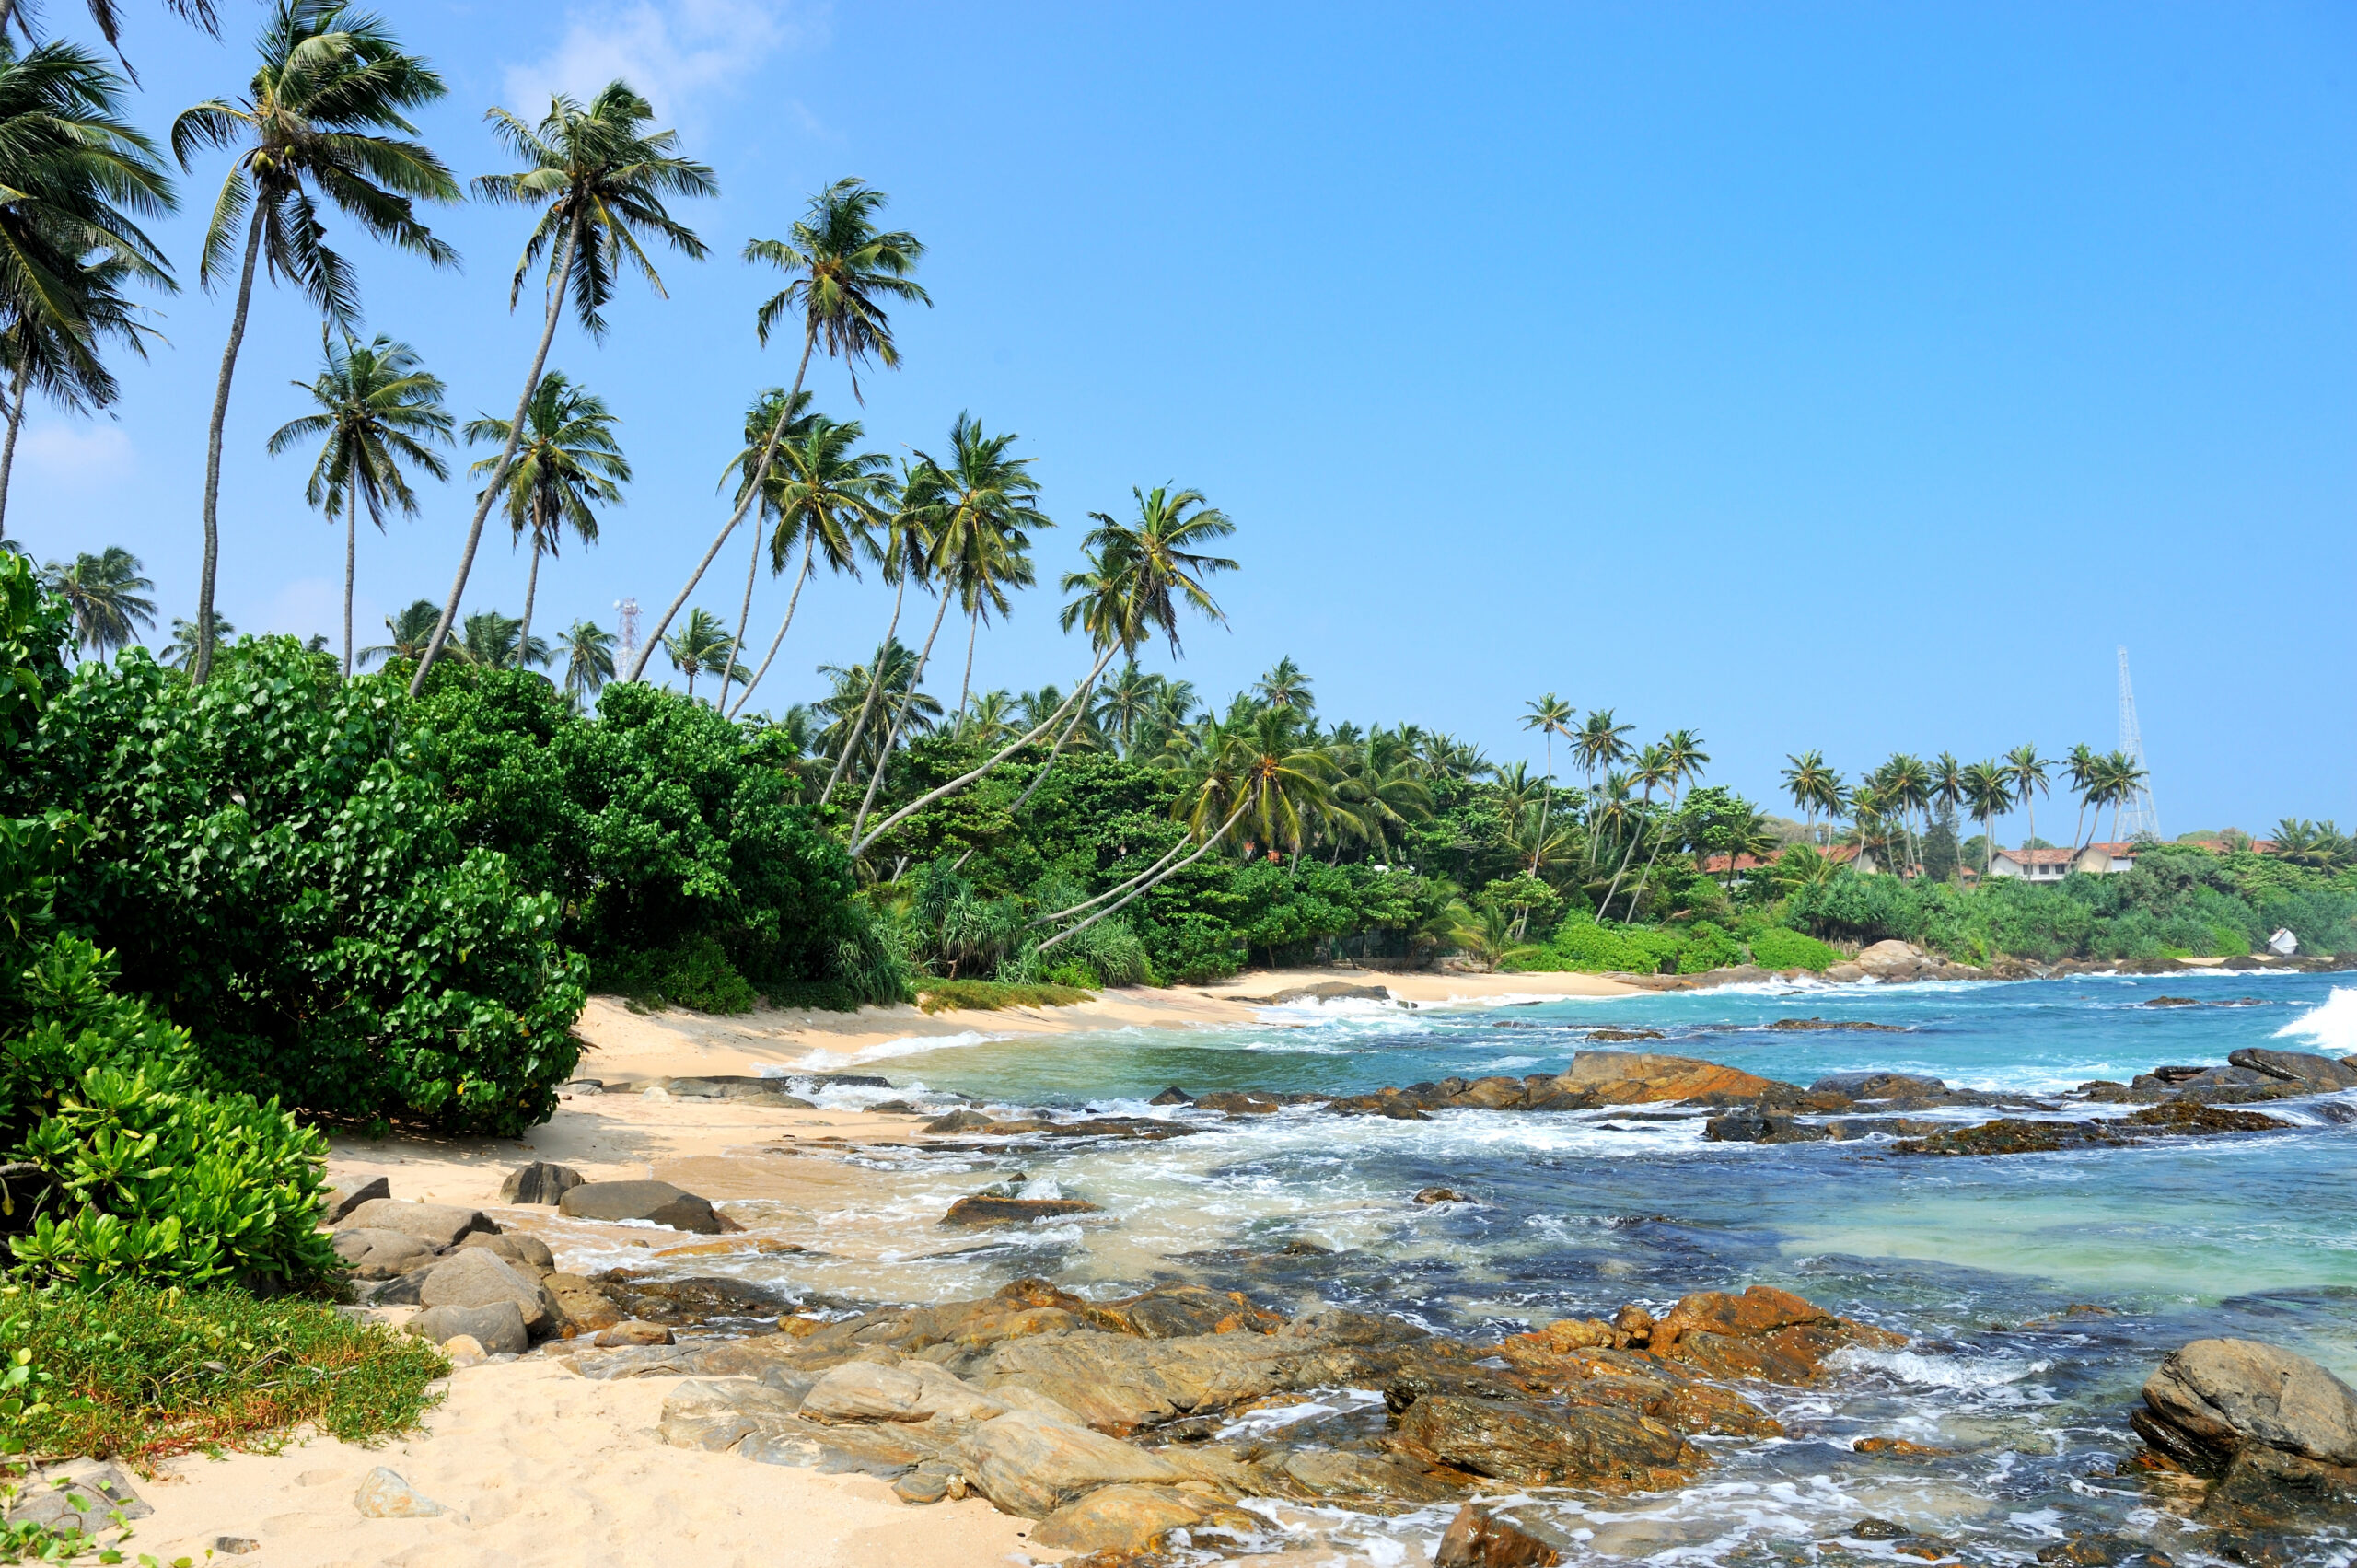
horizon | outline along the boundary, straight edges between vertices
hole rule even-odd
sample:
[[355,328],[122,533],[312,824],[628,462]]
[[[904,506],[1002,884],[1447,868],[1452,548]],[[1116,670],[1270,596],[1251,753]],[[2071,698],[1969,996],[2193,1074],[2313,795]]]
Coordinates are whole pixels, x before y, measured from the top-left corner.
[[[2113,646],[2129,647],[2163,836],[2349,814],[2350,736],[2312,720],[2307,686],[2347,664],[2350,634],[2323,615],[2250,615],[2245,598],[2348,573],[2353,302],[2349,15],[2316,6],[2159,16],[2117,8],[1766,17],[1724,6],[1701,29],[1640,12],[1364,13],[941,16],[889,6],[818,12],[748,0],[575,6],[529,18],[433,0],[394,22],[452,88],[418,122],[461,179],[501,168],[480,112],[629,75],[722,182],[718,200],[680,206],[714,259],[659,261],[671,299],[623,284],[602,346],[565,325],[550,361],[613,402],[638,479],[596,546],[543,563],[537,630],[667,603],[726,514],[714,485],[756,390],[792,378],[791,355],[755,348],[750,312],[780,282],[735,260],[746,238],[781,234],[816,187],[854,172],[892,195],[888,223],[919,234],[935,308],[895,309],[906,367],[863,373],[857,408],[838,366],[812,361],[818,407],[865,421],[873,449],[935,448],[959,410],[1021,435],[1061,528],[1038,542],[1043,582],[1073,564],[1089,510],[1122,511],[1130,484],[1196,486],[1238,523],[1220,595],[1233,632],[1197,623],[1178,668],[1214,704],[1287,656],[1315,677],[1320,718],[1434,727],[1543,767],[1523,705],[1548,690],[1655,732],[1698,728],[1714,760],[1708,775],[1782,816],[1785,754],[1817,748],[1851,778],[1890,754],[2117,746]],[[229,302],[195,287],[194,241],[227,160],[211,156],[180,180],[180,215],[156,226],[184,289],[155,303],[169,343],[124,366],[120,420],[29,415],[6,528],[40,561],[123,544],[157,580],[157,641],[193,607],[204,422]],[[336,633],[342,540],[300,498],[308,459],[261,452],[317,366],[319,319],[290,290],[258,286],[224,454],[221,612],[242,632]],[[467,259],[454,275],[331,227],[362,279],[365,326],[415,343],[459,420],[511,407],[537,321],[504,300],[523,218],[474,203],[425,215]],[[229,0],[220,42],[144,10],[126,18],[134,120],[159,138],[180,108],[242,87],[260,7]],[[357,641],[412,599],[446,595],[471,491],[431,486],[423,517],[362,532]],[[808,700],[816,665],[867,656],[888,597],[868,582],[815,581],[760,705]],[[1086,664],[1037,590],[981,640],[977,687],[1070,686]],[[524,570],[492,524],[465,609],[520,610]],[[733,618],[744,561],[739,534],[690,602]],[[762,646],[788,586],[764,576],[749,635]],[[52,34],[91,42],[78,6],[56,6]]]

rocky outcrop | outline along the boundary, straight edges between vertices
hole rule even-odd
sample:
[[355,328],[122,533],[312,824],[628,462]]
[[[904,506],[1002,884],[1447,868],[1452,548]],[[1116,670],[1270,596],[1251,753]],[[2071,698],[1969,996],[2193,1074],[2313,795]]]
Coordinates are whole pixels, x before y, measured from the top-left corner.
[[1817,1032],[1821,1031],[1850,1032],[1908,1032],[1903,1026],[1894,1026],[1858,1020],[1831,1020],[1813,1016],[1805,1018],[1783,1018],[1776,1020],[1766,1026],[1769,1030],[1782,1032]]
[[1022,1225],[1043,1219],[1052,1219],[1100,1212],[1098,1204],[1074,1199],[1026,1199],[981,1194],[957,1200],[940,1221],[945,1225],[966,1227]]
[[1190,1538],[1212,1531],[1247,1538],[1265,1528],[1265,1521],[1221,1502],[1216,1495],[1170,1487],[1121,1483],[1097,1489],[1046,1516],[1030,1534],[1031,1544],[1048,1549],[1088,1552],[1142,1552],[1154,1551],[1175,1530],[1187,1529]]
[[1547,1408],[1529,1401],[1436,1394],[1419,1398],[1400,1417],[1397,1436],[1403,1451],[1432,1463],[1515,1485],[1584,1485],[1614,1488],[1655,1489],[1679,1484],[1705,1467],[1707,1459],[1678,1433],[1647,1418],[1608,1407]]
[[714,1211],[709,1202],[667,1182],[653,1180],[587,1182],[564,1191],[559,1202],[560,1213],[569,1217],[603,1221],[641,1221],[702,1234],[718,1234],[736,1227]]
[[1339,1113],[1412,1116],[1439,1109],[1469,1109],[1499,1110],[1584,1110],[1720,1097],[1734,1102],[1790,1086],[1703,1060],[1641,1052],[1583,1051],[1575,1053],[1570,1069],[1560,1074],[1520,1077],[1453,1078],[1330,1099],[1327,1109]]
[[2142,1388],[2143,1407],[2131,1414],[2131,1424],[2148,1445],[2147,1463],[2215,1478],[2200,1513],[2210,1523],[2272,1530],[2294,1530],[2325,1525],[2357,1526],[2357,1393],[2315,1362],[2278,1347],[2237,1338],[2194,1341],[2168,1355]]
[[337,1225],[362,1203],[379,1199],[390,1199],[389,1180],[381,1175],[374,1178],[357,1179],[331,1186],[322,1201],[321,1223],[331,1227]]
[[1435,1550],[1433,1568],[1552,1568],[1562,1562],[1562,1553],[1510,1519],[1469,1503],[1456,1514]]
[[470,1234],[497,1234],[500,1227],[478,1209],[449,1205],[398,1202],[389,1198],[377,1198],[357,1202],[335,1227],[339,1230],[388,1230],[407,1234],[435,1249],[453,1247]]
[[2228,1060],[2231,1066],[2262,1074],[2274,1080],[2301,1086],[2306,1092],[2333,1092],[2357,1086],[2357,1066],[2319,1054],[2247,1048],[2231,1051]]
[[543,1161],[534,1161],[510,1172],[503,1180],[500,1191],[500,1202],[515,1205],[556,1205],[565,1191],[585,1183],[586,1179],[572,1167]]
[[2008,1118],[1892,1144],[1891,1153],[1910,1156],[1987,1156],[2135,1145],[2145,1141],[2145,1135],[2201,1136],[2282,1130],[2293,1124],[2261,1113],[2226,1109],[2197,1101],[2175,1100],[2151,1106],[2115,1121],[2039,1121]]

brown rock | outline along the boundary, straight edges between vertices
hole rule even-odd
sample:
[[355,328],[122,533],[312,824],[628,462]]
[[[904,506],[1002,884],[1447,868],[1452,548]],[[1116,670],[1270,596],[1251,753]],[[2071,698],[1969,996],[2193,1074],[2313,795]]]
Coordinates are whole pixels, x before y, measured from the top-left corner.
[[1455,1103],[1480,1109],[1520,1109],[1526,1104],[1527,1092],[1522,1080],[1505,1076],[1490,1076],[1474,1081],[1455,1099]]
[[1469,1504],[1461,1506],[1437,1546],[1434,1561],[1434,1568],[1551,1568],[1562,1561],[1561,1553],[1511,1520]]
[[1591,1098],[1597,1106],[1669,1102],[1716,1092],[1751,1098],[1775,1087],[1772,1081],[1707,1061],[1651,1053],[1583,1051],[1575,1053],[1571,1070],[1554,1082],[1566,1091]]
[[1620,1344],[1644,1347],[1649,1342],[1656,1322],[1651,1314],[1641,1306],[1631,1303],[1624,1305],[1616,1315],[1611,1326]]
[[624,1315],[597,1285],[586,1277],[559,1272],[549,1274],[540,1282],[556,1302],[564,1320],[563,1331],[568,1338],[576,1333],[599,1331],[624,1322]]
[[479,1234],[468,1236],[461,1243],[461,1248],[480,1248],[493,1252],[520,1269],[542,1278],[554,1272],[554,1260],[551,1249],[538,1237],[519,1233]]
[[488,1249],[462,1247],[424,1271],[418,1293],[420,1304],[425,1307],[477,1307],[511,1300],[521,1311],[528,1331],[536,1338],[558,1332],[562,1326],[561,1308],[553,1296],[528,1270],[520,1269]]
[[1918,1444],[1905,1439],[1883,1436],[1869,1436],[1857,1439],[1852,1445],[1852,1451],[1861,1454],[1895,1456],[1904,1458],[1949,1457],[1954,1450]]
[[335,1231],[331,1239],[333,1250],[349,1267],[354,1279],[366,1281],[390,1280],[431,1260],[436,1254],[431,1243],[407,1233],[389,1229],[348,1227]]
[[337,1225],[337,1229],[389,1229],[412,1236],[436,1249],[456,1246],[464,1237],[478,1233],[496,1234],[500,1227],[477,1209],[450,1205],[395,1202],[388,1197],[358,1202]]
[[598,1332],[591,1342],[598,1348],[629,1346],[669,1345],[675,1342],[672,1330],[665,1325],[625,1319]]
[[981,1423],[958,1443],[970,1485],[1003,1511],[1028,1518],[1043,1518],[1065,1504],[1105,1486],[1125,1483],[1169,1485],[1186,1479],[1184,1473],[1169,1462],[1117,1439],[1028,1411],[1015,1411]]
[[1282,1316],[1258,1307],[1240,1293],[1221,1293],[1195,1285],[1161,1286],[1124,1300],[1083,1306],[1081,1317],[1098,1329],[1155,1340],[1243,1331],[1272,1333],[1285,1325]]
[[565,1190],[559,1200],[559,1212],[569,1217],[611,1222],[627,1220],[643,1221],[701,1234],[719,1234],[731,1227],[706,1200],[662,1180],[591,1181]]
[[1198,1098],[1193,1103],[1199,1109],[1217,1110],[1229,1114],[1261,1115],[1272,1113],[1282,1109],[1283,1103],[1273,1097],[1253,1091],[1223,1091]]
[[2131,1413],[2131,1422],[2146,1441],[2197,1474],[2217,1474],[2246,1446],[2265,1446],[2335,1467],[2357,1467],[2357,1393],[2314,1361],[2264,1342],[2236,1339],[2207,1339],[2190,1342],[2169,1354],[2142,1388],[2144,1409]]
[[1165,1486],[1120,1483],[1100,1488],[1050,1513],[1030,1534],[1031,1545],[1062,1551],[1133,1552],[1153,1550],[1174,1529],[1200,1530],[1223,1527],[1238,1534],[1251,1534],[1261,1522],[1214,1499]]
[[1655,1358],[1685,1364],[1714,1377],[1758,1377],[1771,1382],[1798,1384],[1812,1381],[1831,1352],[1851,1344],[1892,1349],[1906,1342],[1903,1336],[1839,1318],[1795,1295],[1771,1287],[1754,1285],[1739,1295],[1712,1292],[1686,1296],[1653,1328],[1646,1348]]
[[1027,1224],[1032,1221],[1101,1212],[1097,1205],[1076,1199],[1025,1199],[976,1195],[959,1199],[945,1214],[941,1224],[965,1227]]
[[335,1227],[361,1203],[376,1200],[391,1198],[388,1178],[379,1177],[358,1179],[331,1186],[322,1200],[321,1224]]
[[1412,1202],[1420,1206],[1449,1202],[1462,1202],[1469,1201],[1465,1194],[1454,1189],[1443,1186],[1422,1188],[1414,1195]]
[[516,1205],[556,1205],[565,1191],[585,1183],[586,1179],[575,1168],[544,1161],[533,1161],[510,1172],[503,1180],[500,1190],[500,1202]]
[[891,1366],[865,1361],[849,1361],[826,1372],[806,1394],[799,1411],[804,1419],[828,1424],[919,1422],[938,1418],[953,1421],[983,1420],[1005,1412],[1008,1405],[930,1363],[911,1359]]
[[1400,1419],[1395,1438],[1403,1449],[1429,1461],[1504,1481],[1524,1485],[1575,1484],[1655,1489],[1682,1483],[1708,1465],[1706,1458],[1674,1431],[1647,1418],[1610,1408],[1553,1409],[1525,1401],[1437,1394],[1417,1400]]

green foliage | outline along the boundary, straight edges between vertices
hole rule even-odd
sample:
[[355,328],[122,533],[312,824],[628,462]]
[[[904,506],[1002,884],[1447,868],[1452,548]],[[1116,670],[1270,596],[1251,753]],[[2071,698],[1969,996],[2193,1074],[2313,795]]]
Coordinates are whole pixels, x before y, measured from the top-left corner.
[[623,996],[635,1007],[645,1011],[671,1005],[720,1016],[750,1013],[758,999],[750,983],[738,972],[717,940],[702,935],[667,950],[622,950],[592,963],[591,984],[596,991]]
[[1633,928],[1602,926],[1584,916],[1565,920],[1543,948],[1519,960],[1514,967],[1527,970],[1569,970],[1584,972],[1655,973],[1659,970],[1663,955],[1657,949],[1657,933]]
[[1064,1006],[1093,1000],[1093,993],[1088,989],[1057,982],[1020,983],[993,981],[958,980],[921,981],[917,1002],[927,1014],[954,1010],[992,1010],[1021,1006]]
[[428,1386],[447,1372],[447,1362],[425,1342],[347,1320],[324,1303],[290,1297],[262,1298],[230,1284],[196,1290],[128,1282],[94,1292],[0,1285],[0,1361],[8,1366],[0,1411],[12,1450],[50,1455],[112,1456],[148,1465],[176,1453],[243,1448],[274,1451],[306,1423],[346,1442],[370,1443],[413,1429],[435,1400]]
[[1745,945],[1711,922],[1699,922],[1688,929],[1685,942],[1676,956],[1676,970],[1681,974],[1692,974],[1739,965],[1746,961]]
[[1821,941],[1799,932],[1778,926],[1766,926],[1749,935],[1748,943],[1753,961],[1762,967],[1780,971],[1795,968],[1819,973],[1840,958],[1837,951]]

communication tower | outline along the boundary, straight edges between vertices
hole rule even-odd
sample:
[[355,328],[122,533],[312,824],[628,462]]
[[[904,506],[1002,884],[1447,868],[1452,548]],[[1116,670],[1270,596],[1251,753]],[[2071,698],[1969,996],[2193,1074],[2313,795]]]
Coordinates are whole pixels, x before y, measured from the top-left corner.
[[[2127,650],[2119,646],[2119,749],[2141,772],[2147,768],[2133,697]],[[2157,811],[2147,777],[2141,777],[2119,808],[2117,830],[2130,842],[2143,835],[2159,836]]]
[[614,602],[620,616],[618,670],[627,671],[633,663],[638,645],[640,607],[635,598],[627,598]]

